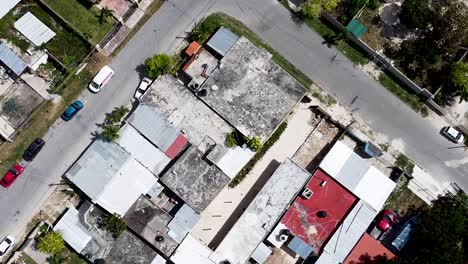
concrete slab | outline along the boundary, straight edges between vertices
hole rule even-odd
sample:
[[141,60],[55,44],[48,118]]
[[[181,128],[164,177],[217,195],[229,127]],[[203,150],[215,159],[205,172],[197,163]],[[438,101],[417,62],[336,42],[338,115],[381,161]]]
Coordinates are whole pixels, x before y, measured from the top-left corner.
[[48,91],[50,88],[50,84],[48,83],[42,78],[34,74],[26,73],[24,73],[20,78],[24,81],[35,91],[45,100],[49,100],[50,99],[50,95]]

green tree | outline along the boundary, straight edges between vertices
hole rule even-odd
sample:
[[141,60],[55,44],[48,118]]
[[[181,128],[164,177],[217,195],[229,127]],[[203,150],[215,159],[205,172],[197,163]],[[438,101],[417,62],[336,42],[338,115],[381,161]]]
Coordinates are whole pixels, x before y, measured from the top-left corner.
[[318,18],[319,18],[321,13],[324,12],[328,12],[333,11],[341,0],[310,0],[305,3],[301,12],[305,17]]
[[348,2],[349,10],[349,12],[353,15],[351,16],[355,16],[361,8],[362,8],[367,4],[368,0],[351,0]]
[[120,123],[128,112],[130,111],[126,106],[122,105],[123,106],[115,107],[114,109],[106,118],[106,122],[111,125]]
[[126,229],[126,224],[122,219],[122,218],[119,214],[115,213],[111,215],[107,215],[103,220],[103,223],[106,229],[112,233],[114,237],[114,238],[118,238]]
[[106,20],[108,18],[112,16],[112,10],[111,10],[106,7],[105,7],[100,10],[100,15],[99,13],[98,20],[99,24],[103,24]]
[[156,54],[156,55],[152,57],[145,60],[145,64],[147,68],[147,72],[146,74],[149,78],[154,79],[158,76],[161,75],[169,73],[172,67],[173,62],[171,57],[166,54]]
[[119,127],[112,125],[104,125],[102,128],[103,130],[101,134],[101,137],[105,140],[109,142],[113,141],[119,138],[120,136],[119,131]]
[[464,101],[468,101],[468,63],[460,62],[458,62],[453,65],[451,69],[449,80],[450,86],[451,84],[456,92],[456,95],[460,95],[460,102]]
[[39,251],[49,254],[54,255],[60,252],[64,247],[64,242],[62,238],[62,234],[59,232],[50,230],[42,236],[38,238],[38,242],[37,247]]
[[402,19],[405,24],[412,28],[419,29],[426,29],[429,25],[433,16],[433,12],[430,7],[431,0],[405,0],[402,5],[402,9],[401,16]]
[[259,151],[262,147],[263,146],[260,138],[256,136],[255,136],[251,138],[247,143],[249,147],[250,148],[255,151]]

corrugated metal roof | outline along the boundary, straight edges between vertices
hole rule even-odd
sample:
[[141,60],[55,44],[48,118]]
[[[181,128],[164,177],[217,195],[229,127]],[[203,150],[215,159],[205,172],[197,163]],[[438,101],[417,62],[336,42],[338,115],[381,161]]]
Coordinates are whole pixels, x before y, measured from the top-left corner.
[[313,252],[313,248],[301,239],[295,236],[294,237],[289,243],[288,246],[289,250],[290,249],[294,252],[300,256],[304,259],[308,259],[306,258]]
[[378,213],[369,205],[361,199],[345,219],[325,246],[324,251],[315,264],[334,264],[343,263],[346,258],[362,236]]
[[[132,115],[128,119],[129,123],[141,133],[149,140],[160,149],[165,152],[170,148],[173,143],[177,140],[180,134],[177,130],[166,121],[160,112],[153,108],[149,106],[145,105],[140,105]],[[170,152],[171,157],[174,151],[172,149]]]
[[179,210],[171,221],[167,226],[170,230],[168,233],[169,236],[174,239],[177,243],[181,243],[187,234],[198,221],[200,217],[191,207],[184,203],[183,206]]
[[220,55],[225,56],[230,49],[232,48],[239,38],[240,37],[234,34],[234,33],[223,27],[221,27],[210,39],[207,43],[207,45],[220,54]]
[[31,41],[34,45],[39,46],[42,44],[47,42],[57,34],[49,28],[30,12],[27,12],[24,16],[14,23],[14,27],[22,34]]
[[0,20],[4,16],[18,4],[21,0],[1,0],[0,3]]
[[67,244],[73,248],[76,252],[80,253],[86,246],[92,238],[84,229],[79,221],[79,215],[78,217],[79,212],[74,208],[69,208],[67,212],[62,216],[58,223],[54,226],[53,230],[61,233],[64,240]]
[[9,48],[3,43],[1,43],[0,46],[0,61],[1,61],[12,71],[18,76],[20,76],[27,66],[27,64]]

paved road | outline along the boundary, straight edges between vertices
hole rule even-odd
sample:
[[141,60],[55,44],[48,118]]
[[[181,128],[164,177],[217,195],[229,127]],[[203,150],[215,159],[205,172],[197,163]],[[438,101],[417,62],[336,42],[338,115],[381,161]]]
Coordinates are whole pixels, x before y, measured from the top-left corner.
[[[156,15],[151,18],[111,63],[116,72],[115,76],[100,94],[95,95],[85,91],[80,98],[85,102],[85,107],[74,120],[67,123],[59,120],[45,137],[47,144],[35,161],[29,164],[24,173],[10,189],[0,189],[0,237],[11,233],[15,234],[21,230],[49,188],[49,184],[57,183],[68,167],[76,160],[92,139],[92,132],[97,130],[96,124],[104,119],[105,113],[109,112],[116,106],[130,103],[130,99],[140,79],[139,68],[144,59],[158,52],[166,52],[173,49],[194,23],[210,12],[221,11],[232,15],[242,21],[301,70],[365,120],[373,129],[384,134],[393,143],[402,146],[406,154],[427,170],[438,177],[455,181],[466,189],[468,185],[468,156],[460,149],[448,149],[454,146],[438,135],[439,128],[416,114],[372,79],[350,63],[347,59],[340,55],[331,64],[331,59],[336,53],[335,49],[330,49],[323,45],[321,37],[307,27],[296,24],[291,18],[289,12],[280,5],[277,0],[168,0]],[[453,167],[445,166],[448,161]],[[354,105],[348,105],[356,98]]]

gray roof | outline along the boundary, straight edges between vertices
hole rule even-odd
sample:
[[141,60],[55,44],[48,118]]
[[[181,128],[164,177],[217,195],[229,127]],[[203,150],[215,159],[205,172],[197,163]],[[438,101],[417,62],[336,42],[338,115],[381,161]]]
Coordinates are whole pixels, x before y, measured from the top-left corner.
[[12,71],[18,76],[20,76],[27,67],[27,64],[9,48],[3,43],[1,43],[0,46],[0,61],[2,62]]
[[303,240],[296,236],[294,236],[294,237],[288,244],[288,248],[300,256],[304,259],[306,259],[313,251],[313,250],[312,246],[309,245],[303,241]]
[[130,232],[123,232],[118,238],[114,245],[110,251],[105,263],[110,264],[152,264],[154,260],[159,260],[157,252],[143,242]]
[[297,195],[311,175],[292,161],[288,159],[281,164],[273,174],[222,241],[210,258],[216,263],[227,259],[234,264],[244,264],[259,245],[265,238],[291,202]]
[[4,16],[20,2],[22,0],[1,0],[0,3],[0,20]]
[[169,231],[168,235],[173,238],[176,242],[181,243],[187,234],[198,221],[201,216],[195,212],[191,207],[184,203],[181,208],[177,212],[173,219],[168,225]]
[[224,57],[233,46],[239,38],[240,37],[236,35],[227,29],[223,27],[222,27],[218,29],[218,30],[210,39],[207,43],[207,45],[218,53]]
[[316,264],[336,264],[343,263],[347,256],[352,250],[363,234],[367,229],[375,217],[377,216],[378,212],[374,210],[371,206],[362,200],[360,200],[343,221],[343,223],[338,226],[335,232],[325,246],[322,254],[317,261]]
[[272,132],[283,120],[305,93],[305,88],[270,58],[271,54],[264,50],[257,47],[245,38],[241,37],[221,61],[222,67],[217,68],[201,88],[207,91],[206,96],[199,97],[204,101],[215,111],[244,135],[250,137],[257,136],[264,140],[269,137]]
[[22,34],[34,44],[34,45],[39,46],[42,44],[47,42],[55,36],[56,34],[36,17],[32,13],[28,12],[14,23],[14,27]]
[[147,138],[149,140],[160,149],[165,152],[172,144],[180,134],[177,130],[166,121],[160,112],[153,108],[149,106],[145,105],[140,105],[130,117],[129,116],[128,122]]
[[205,160],[201,159],[205,154],[195,147],[191,146],[161,178],[161,181],[194,209],[198,212],[202,212],[228,182],[231,179],[223,173],[220,169],[213,165],[208,164]]

